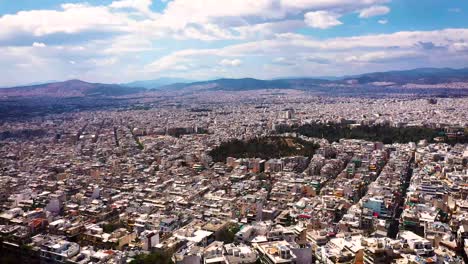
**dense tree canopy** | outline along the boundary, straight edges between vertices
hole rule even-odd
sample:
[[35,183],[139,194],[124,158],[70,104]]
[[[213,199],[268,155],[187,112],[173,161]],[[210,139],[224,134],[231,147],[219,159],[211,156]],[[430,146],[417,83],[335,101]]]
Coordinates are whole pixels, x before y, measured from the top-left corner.
[[142,254],[135,257],[136,258],[129,263],[134,264],[156,264],[154,263],[163,264],[172,264],[173,262],[168,254],[158,253],[152,253],[150,254]]
[[296,138],[288,137],[262,137],[260,138],[255,138],[247,141],[243,141],[235,139],[227,142],[222,143],[219,147],[213,149],[209,154],[215,162],[225,161],[227,157],[244,158],[259,158],[266,159],[300,155],[303,156],[312,156],[318,147],[316,144]]
[[234,242],[235,234],[240,230],[240,226],[238,224],[232,223],[234,224],[231,224],[222,230],[221,231],[218,236],[217,240],[222,241],[227,244],[229,243],[233,243]]
[[397,143],[417,142],[424,139],[433,142],[435,137],[442,137],[448,142],[460,142],[462,143],[467,140],[465,136],[449,139],[443,129],[435,129],[424,127],[394,127],[386,125],[381,125],[349,127],[349,126],[342,124],[307,124],[292,130],[304,136],[312,137],[325,138],[330,141],[337,141],[342,138],[353,139],[362,139],[372,141],[379,141],[386,144]]

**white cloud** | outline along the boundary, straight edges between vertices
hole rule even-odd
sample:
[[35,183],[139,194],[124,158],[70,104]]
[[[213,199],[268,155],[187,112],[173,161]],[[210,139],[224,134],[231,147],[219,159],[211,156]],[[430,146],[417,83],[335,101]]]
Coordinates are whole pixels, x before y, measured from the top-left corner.
[[113,8],[119,9],[126,8],[134,9],[141,12],[142,13],[147,14],[151,14],[150,7],[152,4],[152,0],[121,0],[119,1],[115,1],[111,3],[110,7]]
[[344,60],[348,62],[367,63],[385,63],[397,60],[404,59],[406,60],[411,59],[420,58],[424,56],[424,55],[418,52],[414,51],[392,51],[388,50],[386,51],[382,51],[365,53],[360,55],[355,56],[357,55],[346,57]]
[[273,64],[288,66],[296,65],[296,62],[294,60],[288,59],[284,57],[278,57],[273,59]]
[[110,58],[96,59],[91,59],[85,62],[90,63],[97,67],[106,67],[117,64],[119,60],[117,57],[108,57]]
[[325,29],[343,24],[337,19],[341,16],[340,15],[326,11],[317,11],[313,12],[309,12],[304,15],[305,19],[305,23],[309,26],[313,28]]
[[[269,36],[269,32],[283,32],[288,26],[301,27],[305,26],[304,22],[293,21],[297,15],[309,12],[311,17],[308,21],[317,28],[324,28],[342,24],[338,19],[343,14],[357,11],[370,6],[389,2],[391,0],[238,0],[234,1],[204,0],[202,5],[199,1],[189,0],[174,0],[167,3],[167,7],[163,12],[154,22],[154,27],[171,31],[184,38],[200,38],[205,40],[222,39],[233,39],[241,37],[248,37]],[[203,32],[198,28],[194,28],[193,23],[203,28],[203,25],[214,24],[221,28],[223,34],[213,35],[208,32]],[[290,20],[289,24],[281,22]]]
[[69,36],[87,33],[89,38],[103,38],[107,34],[140,34],[141,38],[152,39],[170,38],[181,39],[192,39],[208,41],[230,39],[268,38],[278,33],[285,33],[307,26],[304,21],[296,20],[297,16],[303,13],[309,12],[308,24],[318,28],[323,28],[341,24],[338,17],[344,14],[357,11],[370,6],[388,2],[388,0],[241,0],[232,1],[203,0],[203,2],[192,0],[175,0],[168,2],[165,9],[160,13],[151,11],[152,0],[116,0],[107,5],[93,5],[86,3],[72,3],[62,4],[58,10],[37,10],[23,11],[13,14],[0,17],[0,45],[13,42],[19,38],[27,37],[29,44],[38,37],[44,38],[51,35],[63,34],[72,42],[80,39]]
[[223,66],[227,66],[236,67],[240,66],[242,63],[242,61],[238,59],[234,59],[230,60],[228,59],[224,59],[220,61],[219,64]]
[[390,12],[390,8],[386,6],[382,6],[378,5],[376,6],[372,6],[368,8],[366,8],[360,11],[359,16],[361,18],[367,18],[371,17],[384,15]]
[[171,26],[177,28],[181,28],[190,23],[195,23],[212,22],[221,18],[223,22],[230,21],[227,23],[240,24],[254,20],[284,19],[289,15],[296,15],[302,12],[313,11],[335,11],[338,13],[343,13],[355,11],[372,5],[390,2],[387,0],[239,0],[231,1],[209,0],[203,0],[203,2],[191,0],[173,0],[167,4],[167,8],[163,12],[160,22],[166,26]]
[[[245,76],[251,76],[253,72],[255,77],[264,78],[304,75],[309,77],[311,70],[316,75],[341,75],[368,71],[397,69],[402,67],[402,60],[405,68],[411,68],[432,66],[437,67],[461,67],[467,63],[463,61],[468,59],[468,53],[464,53],[465,44],[459,40],[465,40],[468,44],[468,29],[448,29],[436,31],[418,31],[400,32],[389,34],[371,35],[320,40],[296,34],[281,34],[273,39],[255,41],[232,45],[217,49],[194,49],[178,51],[163,57],[150,64],[147,69],[150,72],[156,71],[162,74],[170,73],[175,65],[185,65],[190,63],[216,61],[213,67],[227,57],[243,60],[241,71]],[[420,44],[422,42],[431,42],[440,49],[433,50],[429,55]],[[276,65],[271,72],[257,72],[258,62],[267,65]],[[203,69],[190,69],[200,74],[204,73],[208,77],[211,70],[210,66]],[[243,58],[251,58],[255,56],[256,63]],[[326,67],[316,67],[326,63]],[[449,49],[441,47],[453,47]],[[282,72],[277,72],[282,68]]]
[[249,25],[241,26],[233,28],[236,32],[239,32],[239,36],[244,39],[263,38],[268,38],[273,36],[277,34],[292,32],[307,25],[302,20],[298,20],[294,19],[295,20],[286,20]]
[[234,39],[239,38],[234,35],[232,31],[221,27],[215,24],[206,23],[204,24],[192,24],[188,25],[182,29],[176,31],[171,35],[176,39],[195,39],[199,40],[210,41],[222,39]]
[[450,48],[452,48],[450,49],[456,52],[468,52],[468,42],[456,42],[452,44]]
[[130,53],[135,53],[147,51],[156,50],[153,46],[152,42],[148,39],[140,36],[131,34],[133,35],[127,35],[119,36],[115,38],[111,41],[109,46],[102,50],[105,53],[114,54],[119,55],[117,54]]
[[377,4],[386,3],[390,0],[280,0],[281,4],[285,9],[292,10],[328,10],[339,10],[344,12],[349,11],[355,10]]
[[171,70],[174,70],[181,67],[184,64],[191,62],[192,58],[191,57],[200,54],[212,53],[205,50],[194,50],[188,49],[190,50],[184,50],[178,51],[168,55],[164,56],[153,62],[145,66],[145,71],[154,73]]
[[273,0],[242,0],[230,1],[208,0],[204,0],[202,4],[200,2],[191,0],[176,0],[168,2],[167,6],[158,22],[163,26],[180,29],[191,23],[205,23],[210,22],[219,18],[223,18],[225,22],[229,19],[238,21],[233,23],[237,23],[242,22],[242,17],[259,17],[265,19],[280,18],[284,17],[285,13],[278,5],[277,1]]
[[35,42],[31,45],[34,47],[37,47],[42,48],[46,47],[46,44],[45,44],[41,42]]
[[10,39],[20,38],[24,35],[38,37],[60,33],[67,34],[74,34],[85,31],[108,32],[122,32],[129,31],[129,25],[132,21],[124,14],[114,13],[110,12],[108,8],[103,6],[91,6],[83,4],[62,4],[62,10],[57,11],[55,10],[43,10],[21,11],[13,15],[5,15],[0,18],[0,41]]
[[[167,8],[159,13],[151,11],[152,0],[114,0],[110,5],[72,4],[63,4],[56,10],[38,10],[24,11],[0,17],[0,68],[5,69],[5,76],[21,76],[16,79],[0,80],[0,84],[7,82],[25,82],[52,79],[58,80],[70,76],[105,82],[118,82],[130,79],[151,78],[157,73],[163,75],[208,78],[216,74],[259,77],[264,78],[300,75],[309,76],[312,72],[317,75],[351,74],[358,71],[393,69],[404,67],[439,66],[464,67],[468,58],[468,29],[452,29],[429,31],[404,31],[395,33],[318,39],[299,33],[301,28],[308,27],[323,29],[341,25],[340,17],[353,13],[365,18],[385,13],[387,0],[241,0],[231,1],[209,0],[184,0],[173,0],[167,3]],[[267,65],[271,71],[257,71],[263,65]],[[388,22],[385,17],[379,17],[378,23],[383,24]],[[172,45],[175,40],[184,40]],[[436,47],[427,52],[428,47]]]

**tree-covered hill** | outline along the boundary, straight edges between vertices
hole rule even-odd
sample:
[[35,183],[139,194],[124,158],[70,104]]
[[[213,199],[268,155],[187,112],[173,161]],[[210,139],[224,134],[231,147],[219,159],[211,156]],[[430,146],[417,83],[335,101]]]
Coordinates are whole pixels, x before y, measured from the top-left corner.
[[259,158],[266,159],[300,155],[303,156],[312,156],[318,147],[316,144],[296,138],[284,137],[259,137],[261,138],[256,138],[246,141],[237,140],[237,139],[222,143],[221,145],[215,148],[209,153],[213,160],[217,162],[225,161],[227,157],[244,158]]

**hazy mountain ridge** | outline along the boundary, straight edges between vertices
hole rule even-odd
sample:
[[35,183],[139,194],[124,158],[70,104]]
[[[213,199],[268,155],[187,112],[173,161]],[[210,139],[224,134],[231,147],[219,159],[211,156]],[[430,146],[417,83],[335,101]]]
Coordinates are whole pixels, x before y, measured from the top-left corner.
[[151,80],[140,80],[127,83],[123,83],[119,85],[129,87],[137,87],[149,89],[157,89],[161,87],[177,83],[190,83],[195,82],[187,79],[179,78],[164,77],[160,78]]
[[360,85],[381,87],[384,86],[392,86],[395,88],[408,88],[412,85],[416,84],[418,88],[425,88],[424,85],[428,88],[437,88],[437,84],[441,84],[439,88],[450,88],[450,83],[454,83],[457,89],[465,83],[468,89],[468,68],[461,69],[439,68],[421,68],[412,70],[381,72],[377,72],[345,77],[336,80],[312,78],[291,78],[268,80],[262,80],[250,78],[236,79],[221,79],[199,82],[180,84],[174,84],[162,87],[161,89],[169,90],[174,89],[192,89],[215,90],[236,91],[266,89],[314,89],[326,87],[359,87]]
[[468,82],[468,68],[457,69],[447,68],[420,68],[416,69],[398,71],[376,72],[363,74],[351,77],[344,78],[343,80],[346,81],[356,80],[360,84],[364,84],[376,82],[390,82],[401,85],[410,83],[419,84],[432,84],[456,82]]
[[185,84],[183,83],[174,84],[163,87],[160,89],[167,90],[207,90],[230,91],[244,91],[251,90],[274,89],[296,89],[313,88],[325,84],[334,83],[328,80],[309,78],[300,78],[265,80],[251,78],[231,79],[223,78],[214,80],[190,83]]
[[184,84],[182,83],[174,84],[163,87],[163,89],[167,90],[176,89],[191,89],[214,90],[237,91],[253,90],[264,89],[288,89],[292,88],[289,81],[283,80],[261,80],[252,78],[248,78],[234,79],[223,78],[223,79],[212,80],[206,81],[196,82]]
[[139,93],[147,90],[146,89],[140,88],[131,88],[113,84],[90,83],[79,80],[69,80],[69,81],[49,83],[36,85],[15,87],[0,89],[0,96],[13,97],[75,97],[98,96],[120,96]]
[[422,68],[410,70],[367,73],[355,76],[348,76],[338,80],[331,80],[312,78],[294,78],[267,80],[263,80],[251,78],[231,79],[225,78],[213,80],[184,83],[179,82],[158,86],[163,83],[171,81],[180,81],[185,79],[164,78],[146,81],[140,81],[124,84],[113,84],[91,83],[78,80],[74,80],[27,86],[0,89],[0,97],[77,97],[122,96],[151,91],[200,91],[240,91],[270,89],[296,89],[338,94],[343,93],[365,93],[380,92],[391,89],[395,93],[418,89],[422,90],[435,89],[444,90],[444,93],[453,89],[462,89],[458,94],[462,96],[468,95],[468,68],[459,69],[441,68]]

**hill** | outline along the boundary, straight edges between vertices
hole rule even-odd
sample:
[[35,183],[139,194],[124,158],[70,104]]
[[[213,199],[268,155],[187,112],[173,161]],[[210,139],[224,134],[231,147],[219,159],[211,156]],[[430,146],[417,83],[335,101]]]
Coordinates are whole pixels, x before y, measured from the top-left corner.
[[297,138],[273,137],[266,137],[254,138],[247,141],[236,140],[236,139],[230,141],[224,142],[219,146],[210,151],[209,154],[215,162],[225,162],[227,157],[244,158],[259,158],[264,159],[277,158],[289,156],[298,156],[296,155],[312,157],[319,145]]
[[192,81],[187,79],[179,78],[172,78],[162,77],[164,78],[160,78],[152,80],[143,80],[120,84],[121,86],[130,87],[137,87],[149,89],[158,89],[158,88],[172,84],[179,83],[190,83],[194,81]]
[[[290,89],[315,90],[324,92],[341,93],[343,87],[354,88],[367,88],[356,92],[373,92],[366,89],[372,87],[378,88],[385,87],[399,89],[391,92],[402,92],[401,88],[413,88],[424,89],[428,88],[445,89],[457,88],[468,89],[468,68],[461,69],[439,68],[421,68],[411,70],[399,71],[377,72],[339,78],[317,79],[319,78],[291,78],[268,80],[261,80],[252,78],[232,79],[219,79],[200,82],[184,83],[178,83],[165,86],[160,88],[166,90],[207,90],[230,91],[238,91],[268,89]],[[380,89],[375,91],[382,92]]]
[[353,96],[372,96],[380,94],[403,94],[407,93],[424,95],[445,96],[468,96],[468,68],[461,69],[441,68],[420,68],[411,70],[367,73],[355,76],[349,76],[338,79],[296,78],[291,78],[268,80],[263,80],[251,78],[232,79],[226,78],[205,81],[189,82],[185,79],[171,78],[163,78],[145,81],[138,81],[120,85],[114,84],[90,83],[78,80],[69,81],[0,89],[0,97],[70,97],[123,96],[143,92],[147,89],[160,90],[168,92],[181,90],[189,92],[198,91],[241,91],[271,89],[297,89],[315,92],[326,95]]
[[232,79],[224,78],[220,79],[200,82],[186,83],[179,83],[166,86],[161,89],[168,90],[181,89],[204,90],[233,91],[259,90],[266,89],[300,89],[306,87],[312,87],[320,84],[329,83],[331,81],[325,80],[304,78],[296,79],[287,79],[265,80],[250,78]]
[[365,84],[379,82],[387,82],[402,85],[410,83],[419,84],[436,84],[443,83],[464,82],[468,82],[468,68],[459,69],[443,68],[419,68],[410,70],[381,72],[368,73],[352,77],[344,78],[344,81],[357,80],[358,83]]
[[90,96],[94,97],[99,96],[120,96],[133,94],[145,91],[147,89],[141,88],[133,88],[112,84],[90,83],[79,80],[69,80],[69,81],[49,83],[36,85],[15,87],[0,89],[0,97],[85,97]]

